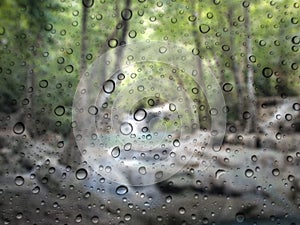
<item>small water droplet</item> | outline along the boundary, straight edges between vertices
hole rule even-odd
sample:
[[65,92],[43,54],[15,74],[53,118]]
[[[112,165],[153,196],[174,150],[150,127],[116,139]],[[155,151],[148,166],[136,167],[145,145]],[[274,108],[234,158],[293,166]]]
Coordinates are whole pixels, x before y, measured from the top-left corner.
[[86,170],[87,169],[81,168],[77,170],[76,173],[76,178],[79,180],[84,180],[87,176],[88,174]]
[[293,105],[293,109],[296,111],[300,111],[300,104],[298,103],[294,103]]
[[169,110],[173,112],[176,111],[176,105],[172,103],[170,103],[169,106]]
[[48,81],[46,80],[42,80],[39,82],[39,86],[42,88],[46,88],[48,85]]
[[205,24],[201,24],[199,27],[200,32],[204,34],[209,32],[210,31],[210,27],[209,26]]
[[172,196],[167,196],[165,200],[167,204],[168,203],[171,203],[172,201]]
[[178,211],[180,215],[181,213],[181,215],[185,214],[185,210],[186,211],[184,207],[180,207]]
[[113,148],[111,152],[112,157],[114,158],[118,158],[120,154],[120,148],[117,146]]
[[116,48],[118,45],[118,40],[116,39],[110,39],[108,42],[108,46],[111,48]]
[[124,135],[128,135],[133,131],[133,127],[130,123],[126,122],[125,122],[121,124],[120,128],[120,132]]
[[126,21],[131,19],[132,17],[132,13],[131,9],[123,9],[121,13],[121,15],[122,19]]
[[41,187],[37,186],[33,188],[32,191],[33,194],[38,194],[40,192],[40,188]]
[[275,176],[278,176],[280,174],[280,170],[277,168],[272,170],[272,174]]
[[76,216],[75,221],[75,222],[80,223],[82,220],[82,215],[80,214]]
[[141,175],[145,175],[147,173],[146,169],[147,168],[143,166],[139,168],[138,171]]
[[95,106],[90,106],[88,109],[88,113],[92,115],[97,115],[98,111],[98,108]]
[[221,178],[219,177],[227,172],[226,171],[222,169],[220,169],[216,171],[215,174],[215,178],[217,179]]
[[237,213],[235,217],[236,221],[239,223],[243,223],[245,219],[245,215],[242,213]]
[[248,168],[245,172],[245,176],[249,178],[253,176],[254,173],[253,170],[249,169]]
[[64,115],[65,111],[65,110],[64,106],[58,105],[60,106],[57,106],[54,110],[54,112],[56,116],[60,116]]
[[231,83],[225,83],[223,86],[223,90],[226,92],[231,92],[233,89],[233,87]]
[[267,78],[270,78],[273,74],[273,70],[271,68],[267,67],[265,67],[262,71],[263,76]]
[[128,188],[126,186],[122,185],[120,187],[119,185],[116,189],[116,194],[120,195],[124,195],[128,192]]
[[68,65],[66,66],[65,67],[65,71],[68,73],[72,73],[74,69],[73,65]]
[[18,134],[22,134],[25,130],[25,127],[23,123],[22,122],[18,122],[14,125],[13,129],[14,133],[20,135]]
[[134,114],[134,118],[136,121],[140,121],[144,120],[147,115],[147,112],[143,109],[140,109],[136,110]]
[[17,176],[15,179],[15,184],[18,186],[22,186],[24,183],[25,182],[23,177],[21,176]]
[[176,138],[173,142],[173,146],[175,147],[179,147],[180,145],[180,141],[177,139]]

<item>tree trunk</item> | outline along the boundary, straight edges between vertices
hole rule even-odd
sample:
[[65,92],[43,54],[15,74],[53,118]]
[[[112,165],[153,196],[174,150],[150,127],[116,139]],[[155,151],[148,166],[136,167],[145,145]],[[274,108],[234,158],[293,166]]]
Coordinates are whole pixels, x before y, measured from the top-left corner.
[[247,61],[246,65],[247,81],[248,101],[248,112],[250,113],[250,117],[249,119],[247,113],[243,113],[244,119],[246,119],[246,123],[245,132],[247,133],[252,132],[256,132],[256,123],[255,123],[257,115],[256,114],[256,106],[257,108],[256,99],[254,85],[254,73],[252,65],[249,59],[249,58],[252,54],[251,33],[251,25],[249,12],[250,10],[250,4],[249,6],[244,8],[245,20],[246,40],[246,53]]
[[231,69],[233,73],[235,82],[236,84],[236,91],[238,102],[237,107],[237,111],[238,119],[240,122],[243,121],[243,117],[242,113],[244,108],[244,100],[243,91],[243,86],[241,78],[240,73],[236,59],[236,51],[235,46],[236,46],[234,37],[233,24],[233,6],[229,6],[227,17],[228,18],[230,37],[230,45],[231,51],[230,51],[232,63],[232,65]]

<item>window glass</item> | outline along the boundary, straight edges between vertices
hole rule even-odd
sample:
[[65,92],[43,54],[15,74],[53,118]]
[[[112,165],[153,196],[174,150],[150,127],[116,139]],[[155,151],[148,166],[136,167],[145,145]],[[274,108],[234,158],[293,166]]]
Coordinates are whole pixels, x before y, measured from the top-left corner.
[[22,225],[27,224],[128,224],[132,225],[177,224],[300,224],[300,99],[299,50],[300,44],[299,21],[299,0],[247,0],[243,1],[207,0],[192,1],[180,0],[124,0],[52,0],[1,0],[0,6],[0,224]]

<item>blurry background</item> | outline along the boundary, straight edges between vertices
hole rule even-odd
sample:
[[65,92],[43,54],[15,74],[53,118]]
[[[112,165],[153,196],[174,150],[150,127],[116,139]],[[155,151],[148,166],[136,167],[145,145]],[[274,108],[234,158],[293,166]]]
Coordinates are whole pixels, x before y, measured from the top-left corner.
[[[254,222],[261,219],[267,224],[279,222],[290,224],[300,222],[296,217],[300,206],[299,194],[300,184],[299,178],[300,140],[300,98],[299,49],[300,45],[299,12],[300,3],[296,0],[232,1],[217,0],[189,1],[170,0],[154,1],[62,0],[58,1],[34,0],[1,0],[0,5],[0,197],[1,221],[7,224],[41,224],[73,224],[80,223],[109,224],[137,224],[147,214],[148,224],[175,224],[209,224],[226,220],[230,224],[242,222]],[[143,201],[144,212],[132,197],[132,205],[121,197],[113,206],[117,185],[103,182],[99,184],[100,176],[83,178],[84,183],[77,183],[76,175],[79,167],[89,173],[87,164],[82,162],[72,130],[72,102],[80,77],[84,76],[86,70],[100,55],[118,46],[147,39],[180,43],[207,63],[198,62],[199,81],[208,68],[213,71],[223,92],[226,104],[227,121],[223,152],[198,156],[212,160],[216,164],[200,178],[195,180],[193,165],[189,165],[178,178],[179,183],[185,181],[187,185],[182,187],[174,181],[162,185],[157,193],[150,188],[148,196],[161,195],[158,199],[164,199],[172,195],[181,196],[168,208],[165,203],[150,204],[152,200]],[[179,73],[173,74],[175,84],[184,88],[187,96],[197,103],[197,112],[201,131],[210,131],[211,111],[203,93],[197,90],[194,81]],[[154,73],[168,73],[162,64],[154,63]],[[165,92],[153,102],[164,105],[169,93]],[[225,180],[242,180],[234,182],[215,181],[227,171],[231,172]],[[255,196],[260,189],[266,192],[256,198],[247,195],[240,197],[246,189]],[[212,196],[207,210],[198,200]],[[127,53],[119,52],[114,56],[120,64]],[[251,174],[260,171],[257,167],[266,168],[259,179]],[[230,204],[231,209],[226,214],[220,206]],[[100,83],[105,81],[106,73],[99,74]],[[149,106],[146,98],[137,108]],[[183,206],[190,199],[194,199],[195,205]],[[272,191],[270,186],[277,190],[275,198],[270,197]],[[143,194],[133,188],[132,195],[137,196]],[[166,217],[159,210],[167,210]],[[204,88],[211,88],[203,82]],[[166,126],[172,126],[166,119]],[[254,156],[260,158],[253,161]],[[27,202],[34,206],[26,206]],[[208,183],[202,186],[198,183]]]

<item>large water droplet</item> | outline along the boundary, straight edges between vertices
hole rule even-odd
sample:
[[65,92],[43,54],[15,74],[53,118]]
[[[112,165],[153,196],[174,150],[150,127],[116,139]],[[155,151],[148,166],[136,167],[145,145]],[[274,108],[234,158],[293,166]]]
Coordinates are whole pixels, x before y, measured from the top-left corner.
[[77,170],[76,173],[76,178],[79,180],[84,180],[87,176],[88,174],[86,170],[87,169],[81,168]]
[[124,195],[128,192],[128,188],[126,186],[122,185],[120,187],[119,185],[116,189],[116,194],[120,195]]
[[15,134],[21,134],[25,131],[25,127],[23,123],[22,122],[18,122],[14,125],[13,130]]

